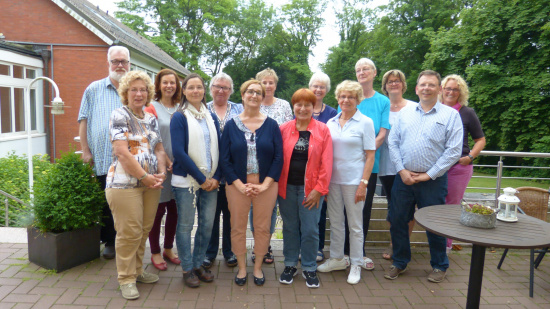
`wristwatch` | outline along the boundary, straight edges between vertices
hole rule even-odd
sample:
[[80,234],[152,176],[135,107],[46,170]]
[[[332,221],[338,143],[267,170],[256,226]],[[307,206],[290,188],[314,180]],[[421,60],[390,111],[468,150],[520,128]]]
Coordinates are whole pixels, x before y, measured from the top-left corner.
[[363,184],[368,185],[368,180],[364,179],[359,180],[363,183]]
[[470,154],[466,155],[469,157],[472,162],[474,159],[474,157]]

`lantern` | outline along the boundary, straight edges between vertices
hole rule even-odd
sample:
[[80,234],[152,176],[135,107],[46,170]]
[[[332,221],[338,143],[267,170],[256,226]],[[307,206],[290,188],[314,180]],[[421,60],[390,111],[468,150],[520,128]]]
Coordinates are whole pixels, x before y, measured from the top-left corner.
[[499,211],[497,215],[497,219],[502,221],[509,222],[514,222],[518,221],[517,213],[518,205],[520,201],[518,197],[514,195],[517,191],[513,188],[509,187],[503,189],[504,193],[498,197]]

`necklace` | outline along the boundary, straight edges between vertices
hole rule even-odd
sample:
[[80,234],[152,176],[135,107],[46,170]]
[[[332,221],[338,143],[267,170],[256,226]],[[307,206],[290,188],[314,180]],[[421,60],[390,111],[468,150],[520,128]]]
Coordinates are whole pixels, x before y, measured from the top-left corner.
[[[168,114],[172,115],[176,112],[178,107],[179,107],[179,103],[177,103],[174,107],[168,108],[161,102],[159,102],[160,104]],[[170,109],[173,109],[173,111],[170,111]]]
[[131,113],[132,114],[137,118],[140,119],[144,119],[145,114],[142,115],[144,116],[137,115],[131,108],[127,108]]

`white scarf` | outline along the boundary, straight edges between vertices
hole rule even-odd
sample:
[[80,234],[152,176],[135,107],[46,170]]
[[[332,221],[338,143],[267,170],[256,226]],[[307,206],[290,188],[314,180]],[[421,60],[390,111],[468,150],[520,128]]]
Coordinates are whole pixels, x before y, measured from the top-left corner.
[[[199,111],[191,104],[187,103],[187,108],[185,108],[183,112],[188,122],[188,135],[189,139],[188,148],[188,155],[197,166],[201,172],[205,175],[207,179],[212,178],[218,166],[219,154],[217,132],[214,121],[206,107],[201,103]],[[210,136],[210,152],[212,161],[210,173],[207,173],[207,161],[205,148],[206,146],[203,132],[197,119],[205,119],[206,121]],[[191,184],[190,190],[193,194],[201,187],[193,177],[189,177]]]

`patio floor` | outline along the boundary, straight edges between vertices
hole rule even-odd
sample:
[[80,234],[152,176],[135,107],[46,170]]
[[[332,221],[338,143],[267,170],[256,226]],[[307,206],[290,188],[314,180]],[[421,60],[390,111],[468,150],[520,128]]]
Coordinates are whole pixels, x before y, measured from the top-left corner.
[[[2,243],[0,247],[0,309],[9,308],[233,308],[401,308],[465,308],[471,252],[469,248],[449,254],[450,266],[445,281],[438,284],[427,282],[426,277],[431,270],[429,263],[429,254],[425,247],[415,249],[408,271],[393,281],[382,278],[384,273],[392,263],[381,258],[381,247],[367,249],[377,266],[374,271],[362,271],[362,278],[359,284],[353,286],[346,283],[347,271],[320,273],[321,287],[317,289],[308,289],[302,276],[296,276],[293,285],[279,284],[278,277],[284,268],[282,251],[275,251],[276,259],[274,264],[265,266],[266,285],[257,288],[250,279],[245,287],[234,285],[233,280],[236,269],[226,267],[220,256],[212,270],[216,278],[213,283],[202,283],[198,289],[191,289],[184,286],[180,266],[170,265],[168,271],[159,272],[150,263],[146,263],[147,271],[159,274],[161,280],[155,284],[137,284],[141,297],[133,302],[122,299],[117,283],[115,261],[101,258],[58,274],[40,268],[27,260],[27,244],[14,244]],[[495,254],[487,250],[481,304],[481,308],[550,308],[550,257],[545,257],[535,275],[534,299],[528,296],[529,269],[528,250],[511,250],[500,271],[495,268],[503,251],[499,248]],[[145,261],[150,261],[150,253],[146,252]],[[249,272],[253,269],[249,260]]]

